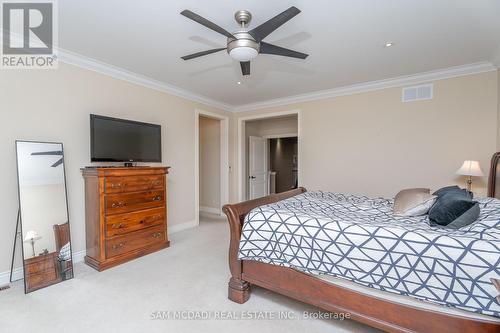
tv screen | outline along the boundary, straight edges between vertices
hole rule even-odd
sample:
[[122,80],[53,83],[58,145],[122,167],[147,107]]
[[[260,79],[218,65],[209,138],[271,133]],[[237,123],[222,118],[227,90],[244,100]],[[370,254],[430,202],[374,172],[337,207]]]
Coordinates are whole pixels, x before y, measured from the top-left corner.
[[161,126],[159,125],[145,123],[96,115],[90,114],[90,123],[91,157],[91,161],[137,162],[161,162]]

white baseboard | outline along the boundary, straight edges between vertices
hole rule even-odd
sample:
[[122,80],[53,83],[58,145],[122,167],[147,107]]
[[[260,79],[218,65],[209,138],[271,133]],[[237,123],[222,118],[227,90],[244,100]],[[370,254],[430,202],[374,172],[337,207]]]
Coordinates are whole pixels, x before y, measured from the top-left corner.
[[221,210],[217,208],[210,207],[204,206],[200,206],[199,209],[200,212],[202,212],[214,214],[220,215],[221,214]]
[[[9,271],[1,272],[0,275],[0,286],[9,284],[10,282],[10,269]],[[23,276],[23,271],[22,267],[18,267],[13,269],[13,274],[12,278],[14,281],[18,280],[23,279],[24,275]]]
[[199,224],[197,220],[194,220],[187,222],[171,226],[169,224],[168,229],[168,234],[173,234],[182,231],[192,228],[197,227]]
[[73,252],[72,256],[74,264],[75,263],[83,262],[86,254],[86,250],[80,250],[82,251]]
[[[73,252],[72,256],[73,260],[73,263],[76,263],[84,261],[84,258],[86,254],[86,250],[80,250],[82,251]],[[10,270],[2,272],[0,272],[0,286],[5,285],[10,283]],[[13,269],[13,274],[12,278],[14,281],[19,280],[24,278],[23,269],[22,267],[18,267]]]

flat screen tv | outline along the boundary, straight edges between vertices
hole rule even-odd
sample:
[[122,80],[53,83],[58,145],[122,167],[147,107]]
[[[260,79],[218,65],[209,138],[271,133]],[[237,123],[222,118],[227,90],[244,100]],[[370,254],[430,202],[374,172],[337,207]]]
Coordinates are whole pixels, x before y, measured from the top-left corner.
[[91,114],[90,121],[91,161],[96,162],[102,161],[115,162],[161,162],[162,158],[161,153],[161,126],[159,125],[108,117]]

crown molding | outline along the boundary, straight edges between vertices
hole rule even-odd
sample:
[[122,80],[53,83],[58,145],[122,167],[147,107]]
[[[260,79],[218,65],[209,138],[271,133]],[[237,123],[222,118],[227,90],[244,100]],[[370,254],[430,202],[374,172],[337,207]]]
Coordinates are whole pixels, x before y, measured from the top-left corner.
[[[409,75],[362,83],[330,89],[295,95],[253,103],[238,105],[231,105],[190,91],[113,65],[60,48],[56,48],[58,58],[61,62],[97,72],[118,79],[179,97],[226,111],[237,113],[287,105],[303,102],[318,100],[372,91],[419,84],[456,77],[476,74],[493,71],[500,69],[500,47],[498,47],[492,62],[479,62]],[[0,29],[2,37],[4,31]],[[20,37],[14,34],[15,39]]]
[[[195,102],[210,106],[227,111],[233,111],[234,106],[230,105],[190,91],[151,78],[125,69],[120,67],[105,63],[59,47],[55,47],[55,53],[59,61],[68,64],[96,72],[118,79],[162,92],[177,96]],[[11,33],[11,38],[18,41],[23,41],[22,36],[15,33]],[[4,36],[5,32],[2,28],[0,36]]]
[[342,87],[291,96],[260,102],[247,104],[234,107],[232,112],[241,112],[252,111],[267,108],[288,105],[296,103],[311,101],[355,94],[365,92],[397,87],[419,84],[428,82],[462,76],[482,73],[497,70],[496,66],[489,62],[479,62],[470,64],[431,71],[416,74],[375,81],[368,82]]
[[223,110],[236,113],[257,110],[272,107],[282,106],[297,103],[318,100],[372,91],[417,84],[456,77],[477,74],[497,70],[500,66],[500,58],[495,63],[485,62],[480,62],[409,75],[351,85],[342,87],[318,91],[253,103],[236,106],[218,101],[202,95],[148,77],[137,73],[72,52],[59,48],[57,49],[59,61],[93,71],[135,84],[190,100],[196,102]]
[[480,62],[409,75],[351,85],[342,87],[318,91],[236,106],[218,101],[208,97],[148,77],[137,73],[72,52],[58,48],[58,58],[62,62],[93,71],[148,88],[163,92],[226,111],[238,113],[304,102],[343,96],[372,91],[418,84],[439,80],[494,71],[500,68],[500,58],[493,63],[489,62]]
[[169,94],[195,102],[210,106],[227,111],[233,111],[234,107],[233,106],[187,90],[170,84],[165,83],[137,73],[106,63],[66,50],[58,48],[57,53],[58,58],[61,62],[103,74],[118,79]]

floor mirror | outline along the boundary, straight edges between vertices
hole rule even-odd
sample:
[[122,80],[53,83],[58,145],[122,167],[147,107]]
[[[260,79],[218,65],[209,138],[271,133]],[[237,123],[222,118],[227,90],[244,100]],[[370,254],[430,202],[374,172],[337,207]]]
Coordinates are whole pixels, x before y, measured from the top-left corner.
[[16,141],[17,168],[20,217],[20,224],[24,272],[25,294],[54,284],[73,278],[73,271],[66,183],[63,147],[63,143]]

